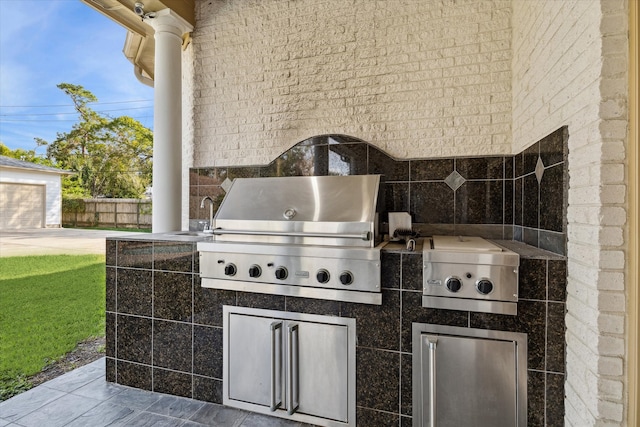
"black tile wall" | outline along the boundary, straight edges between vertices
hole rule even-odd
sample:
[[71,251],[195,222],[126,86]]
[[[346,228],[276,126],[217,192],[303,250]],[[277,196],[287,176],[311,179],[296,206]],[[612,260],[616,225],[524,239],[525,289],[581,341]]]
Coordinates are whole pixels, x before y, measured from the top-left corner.
[[[566,253],[567,153],[568,130],[563,127],[514,156],[468,157],[433,159],[396,160],[377,148],[356,138],[339,135],[317,136],[298,143],[267,166],[261,167],[212,168],[192,169],[190,173],[190,230],[202,229],[202,222],[208,219],[208,206],[204,209],[200,208],[200,201],[207,195],[215,199],[214,208],[218,207],[225,193],[221,186],[225,180],[237,177],[316,176],[335,175],[382,174],[380,222],[388,222],[388,212],[405,211],[410,213],[416,228],[424,234],[473,234],[490,238],[513,239],[563,255]],[[451,187],[446,180],[454,171],[462,178],[461,185]],[[540,161],[543,165],[536,175],[536,168]],[[144,262],[141,258],[129,262]]]
[[[360,407],[399,414],[399,391],[400,353],[362,347],[356,349],[356,388],[357,392],[356,399],[357,405]],[[363,425],[362,420],[358,420],[359,425]]]
[[[530,426],[554,426],[563,424],[564,413],[566,261],[563,257],[542,251],[521,256],[518,316],[509,316],[423,308],[421,304],[422,260],[420,253],[382,252],[383,306],[376,306],[208,289],[200,286],[198,257],[195,244],[107,239],[107,317],[107,380],[135,387],[169,393],[217,403],[222,402],[222,305],[232,305],[355,318],[357,326],[357,425],[412,425],[411,327],[414,322],[521,332],[528,333],[528,417]],[[299,144],[265,167],[207,168],[190,170],[190,228],[197,230],[208,217],[208,207],[200,209],[200,201],[206,194],[214,198],[216,209],[224,195],[223,182],[240,177],[382,173],[383,177],[381,222],[387,221],[387,211],[409,211],[417,228],[424,232],[474,234],[519,241],[562,255],[566,252],[567,128],[562,128],[515,156],[496,157],[395,160],[373,146],[353,138],[333,135],[312,138]],[[460,187],[451,188],[446,181],[454,171],[463,178]]]
[[[222,305],[235,305],[355,318],[357,330],[357,407],[358,425],[411,425],[412,407],[412,323],[423,323],[522,332],[528,335],[528,410],[529,425],[550,426],[561,425],[564,415],[563,401],[565,366],[565,328],[566,262],[564,257],[525,246],[528,250],[521,254],[518,316],[512,316],[425,308],[421,306],[422,258],[420,253],[401,251],[382,251],[382,288],[383,302],[381,306],[200,288],[196,265],[191,272],[171,272],[115,266],[115,278],[107,281],[107,294],[141,285],[139,277],[146,277],[152,285],[154,309],[151,314],[143,303],[138,312],[107,311],[107,379],[129,386],[222,403]],[[162,293],[167,291],[177,303],[174,311],[161,300],[170,298]],[[176,290],[163,289],[170,283],[176,284]],[[194,306],[194,316],[189,316],[187,306]],[[177,244],[173,246],[183,257],[184,251]],[[153,246],[167,247],[171,245],[154,242]],[[106,265],[117,264],[109,256]],[[192,292],[188,291],[192,282],[197,283]],[[192,256],[196,257],[196,248],[192,244]],[[158,250],[158,256],[165,257],[165,253]],[[154,258],[152,265],[159,265]]]

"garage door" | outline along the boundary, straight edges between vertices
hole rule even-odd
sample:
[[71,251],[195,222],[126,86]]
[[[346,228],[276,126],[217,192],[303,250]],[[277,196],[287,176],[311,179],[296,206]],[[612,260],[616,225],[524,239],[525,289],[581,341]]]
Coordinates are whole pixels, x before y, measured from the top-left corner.
[[30,228],[40,228],[44,227],[44,215],[45,209],[44,190],[44,186],[40,185],[32,185],[8,183],[0,183],[0,230]]

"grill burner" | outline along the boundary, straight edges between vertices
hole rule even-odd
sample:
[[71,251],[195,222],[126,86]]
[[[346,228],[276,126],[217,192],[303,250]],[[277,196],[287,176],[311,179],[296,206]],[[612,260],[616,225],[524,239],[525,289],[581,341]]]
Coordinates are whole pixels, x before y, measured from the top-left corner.
[[425,241],[423,248],[423,307],[507,314],[515,315],[517,311],[519,255],[500,246],[479,237],[457,236],[433,236],[429,241]]
[[297,177],[236,179],[222,203],[213,222],[213,241],[198,242],[202,287],[376,304],[381,304],[380,281],[380,250],[383,245],[378,242],[376,205],[380,180],[378,175],[357,176]]

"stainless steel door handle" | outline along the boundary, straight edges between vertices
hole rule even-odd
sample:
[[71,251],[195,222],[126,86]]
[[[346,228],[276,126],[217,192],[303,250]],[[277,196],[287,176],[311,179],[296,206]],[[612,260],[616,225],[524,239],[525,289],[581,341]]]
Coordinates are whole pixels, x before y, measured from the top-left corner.
[[435,336],[427,336],[427,340],[429,345],[429,427],[436,427],[436,350],[438,338]]
[[297,410],[299,406],[299,364],[298,341],[298,324],[287,324],[287,337],[288,341],[287,346],[287,382],[286,399],[287,413],[290,415],[294,414]]
[[270,327],[271,333],[271,374],[270,410],[273,412],[282,405],[282,392],[281,388],[282,368],[282,329],[283,323],[280,321],[271,323]]

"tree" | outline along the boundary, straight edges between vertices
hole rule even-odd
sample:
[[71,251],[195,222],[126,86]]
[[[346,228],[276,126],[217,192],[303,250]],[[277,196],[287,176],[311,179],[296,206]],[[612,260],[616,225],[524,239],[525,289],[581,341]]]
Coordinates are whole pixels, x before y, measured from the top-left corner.
[[[42,165],[49,166],[55,166],[50,160],[37,155],[35,150],[25,150],[20,148],[13,150],[10,149],[0,141],[0,155],[13,158],[20,160]],[[36,139],[37,144],[40,145],[38,139]]]
[[57,86],[71,98],[80,119],[69,132],[57,134],[56,140],[51,143],[44,142],[47,146],[47,158],[55,162],[57,167],[76,172],[76,174],[63,179],[63,191],[65,196],[86,197],[114,197],[119,198],[140,197],[151,183],[152,167],[152,148],[153,132],[131,117],[123,116],[112,118],[104,116],[90,108],[87,104],[98,101],[96,96],[81,86],[63,83]]

